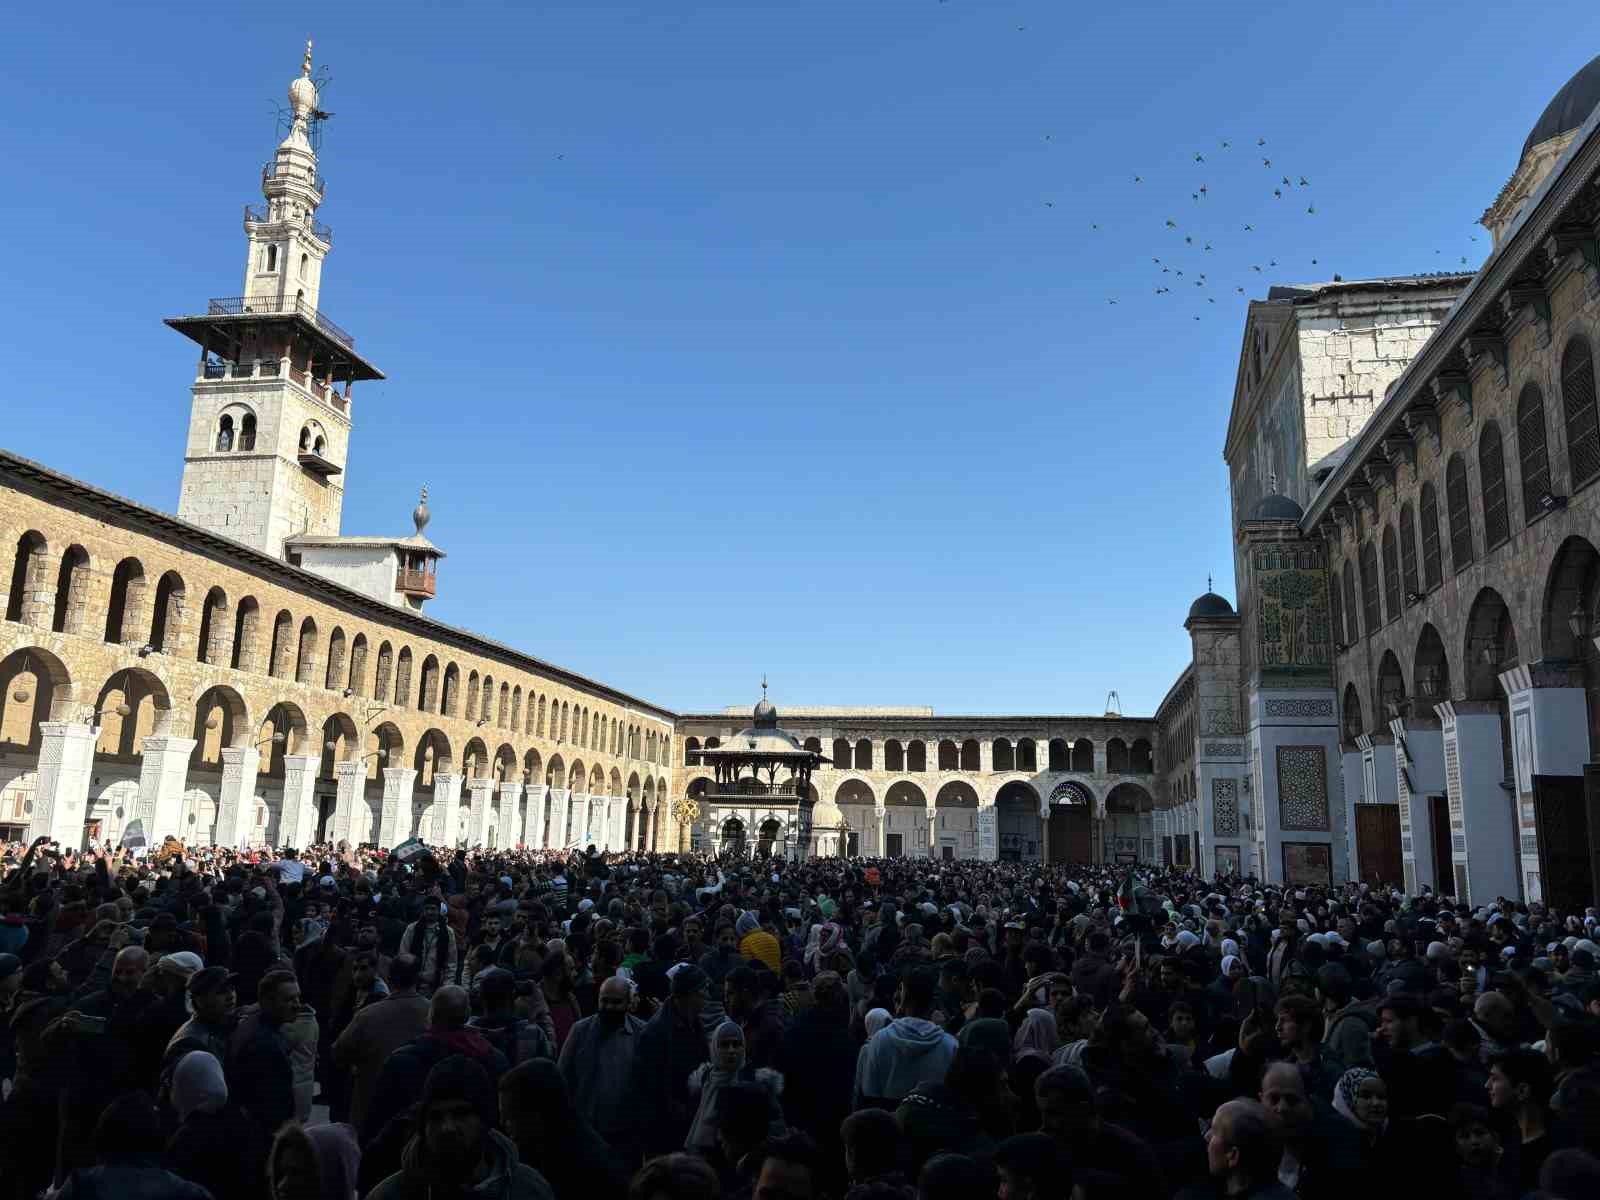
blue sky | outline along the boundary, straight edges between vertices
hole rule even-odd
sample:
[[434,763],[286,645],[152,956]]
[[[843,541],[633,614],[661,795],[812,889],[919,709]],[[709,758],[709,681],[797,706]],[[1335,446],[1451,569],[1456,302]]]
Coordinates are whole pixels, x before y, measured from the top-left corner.
[[1489,240],[1473,223],[1512,171],[1524,137],[1548,99],[1600,46],[1594,5],[1548,0],[1523,24],[1488,4],[1158,5],[932,0],[340,5],[280,18],[271,6],[109,5],[14,10],[0,54],[8,284],[6,446],[168,511],[176,507],[193,351],[159,321],[240,289],[242,211],[274,146],[274,113],[309,34],[332,76],[322,160],[334,237],[321,303],[390,378],[358,389],[344,532],[406,533],[419,484],[431,488],[434,539],[449,552],[432,613],[680,710],[753,702],[765,671],[781,704],[930,704],[945,712],[1098,712],[1114,687],[1127,713],[1151,713],[1188,656],[1182,617],[1210,571],[1232,596],[1223,439],[1246,298],[1277,282],[1478,266]]

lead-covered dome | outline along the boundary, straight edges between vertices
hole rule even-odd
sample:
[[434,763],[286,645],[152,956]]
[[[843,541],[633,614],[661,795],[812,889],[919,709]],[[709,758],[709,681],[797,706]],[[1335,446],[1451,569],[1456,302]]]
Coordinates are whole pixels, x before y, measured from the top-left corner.
[[1304,515],[1300,505],[1290,497],[1277,493],[1271,493],[1261,499],[1250,518],[1257,521],[1300,521]]
[[1231,616],[1235,615],[1233,607],[1227,599],[1209,590],[1196,599],[1189,610],[1189,619]]
[[1535,147],[1551,139],[1579,128],[1600,103],[1600,56],[1596,56],[1577,72],[1553,97],[1529,133],[1522,151],[1524,157]]

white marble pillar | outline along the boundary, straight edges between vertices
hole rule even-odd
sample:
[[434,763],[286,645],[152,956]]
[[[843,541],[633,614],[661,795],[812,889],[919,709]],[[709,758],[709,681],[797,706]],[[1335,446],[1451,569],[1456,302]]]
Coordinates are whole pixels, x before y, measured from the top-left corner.
[[41,739],[32,817],[29,826],[29,840],[46,835],[60,843],[64,850],[80,848],[87,811],[87,797],[92,775],[95,747],[100,731],[98,727],[76,722],[41,722],[40,727]]
[[573,792],[570,798],[571,815],[569,840],[582,850],[591,840],[589,826],[589,817],[590,797],[587,793]]
[[938,809],[931,803],[926,806],[925,812],[927,824],[927,851],[928,857],[935,859],[939,858]]
[[1514,668],[1499,677],[1508,698],[1513,767],[1512,778],[1517,808],[1517,836],[1523,899],[1543,902],[1534,776],[1569,776],[1581,778],[1591,757],[1586,696],[1581,675],[1571,664],[1540,662]]
[[1392,742],[1389,748],[1393,763],[1395,785],[1393,790],[1400,806],[1403,868],[1410,871],[1412,893],[1425,884],[1441,894],[1455,894],[1455,856],[1447,851],[1442,859],[1435,849],[1450,845],[1452,818],[1459,818],[1459,804],[1448,803],[1442,814],[1435,798],[1449,795],[1446,767],[1448,754],[1441,725],[1436,718],[1393,718],[1390,723]]
[[413,819],[413,791],[417,772],[413,768],[383,768],[383,794],[378,837],[380,847],[390,849],[410,838]]
[[336,794],[334,811],[327,828],[326,838],[336,845],[343,840],[354,844],[364,839],[368,823],[366,812],[360,811],[366,808],[365,788],[367,768],[365,763],[359,760],[347,760],[335,764]]
[[469,808],[467,842],[469,847],[480,847],[487,844],[487,832],[489,827],[492,798],[496,784],[492,778],[482,777],[468,780],[466,786],[469,796]]
[[522,836],[524,846],[529,849],[543,849],[544,816],[547,799],[548,787],[544,785],[528,785],[525,824]]
[[188,830],[181,828],[183,800],[189,756],[196,744],[195,739],[177,738],[164,735],[152,735],[143,740],[139,790],[134,814],[142,821],[149,844],[153,850],[168,835],[184,838]]
[[558,850],[565,850],[567,846],[566,828],[567,806],[570,793],[567,789],[551,788],[548,793],[549,815],[549,835],[545,849]]
[[282,760],[284,772],[277,841],[279,847],[289,846],[302,848],[314,842],[317,834],[317,814],[314,797],[320,760],[320,756],[302,755],[285,755]]
[[1518,897],[1522,883],[1518,866],[1518,807],[1516,797],[1504,788],[1504,752],[1499,705],[1493,701],[1455,700],[1437,705],[1444,736],[1444,767],[1451,823],[1460,827],[1450,831],[1453,865],[1465,886],[1440,881],[1441,892],[1465,891],[1462,900],[1480,906],[1497,896]]
[[235,850],[254,825],[252,812],[261,751],[253,746],[221,749],[223,767],[215,831],[216,845]]
[[433,845],[447,848],[454,847],[458,840],[459,807],[463,778],[460,774],[436,773],[434,777],[434,802],[431,813],[430,828],[424,832],[425,838]]
[[983,861],[998,861],[997,815],[994,803],[984,803],[980,800],[977,816],[978,842],[978,858]]
[[499,806],[499,820],[497,834],[497,845],[502,849],[509,849],[515,846],[520,828],[519,815],[519,807],[523,785],[519,781],[501,782],[498,788]]

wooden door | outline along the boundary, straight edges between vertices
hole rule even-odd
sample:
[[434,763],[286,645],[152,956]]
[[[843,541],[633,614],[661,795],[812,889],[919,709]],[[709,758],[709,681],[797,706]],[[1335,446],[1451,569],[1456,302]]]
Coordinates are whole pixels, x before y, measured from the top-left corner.
[[1432,795],[1426,798],[1430,809],[1432,829],[1432,849],[1435,872],[1435,893],[1442,895],[1455,893],[1451,829],[1447,796]]
[[1090,812],[1087,805],[1056,804],[1050,808],[1049,845],[1051,863],[1077,865],[1088,865],[1091,861],[1091,831]]
[[887,849],[887,857],[898,858],[903,856],[903,841],[904,835],[900,833],[890,833],[886,835]]
[[1585,797],[1586,783],[1594,787],[1587,772],[1585,777],[1534,775],[1534,796],[1543,900],[1546,905],[1566,911],[1581,911],[1594,897],[1594,875],[1590,820]]
[[1403,878],[1398,804],[1359,804],[1355,807],[1358,865],[1360,880],[1371,885],[1400,882]]

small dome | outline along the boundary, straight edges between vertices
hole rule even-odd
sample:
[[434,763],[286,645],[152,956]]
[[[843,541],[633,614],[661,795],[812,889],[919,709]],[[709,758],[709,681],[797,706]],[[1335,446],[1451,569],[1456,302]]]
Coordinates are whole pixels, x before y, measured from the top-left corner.
[[1522,150],[1522,157],[1526,157],[1530,150],[1546,141],[1580,127],[1600,102],[1600,55],[1584,66],[1560,89],[1549,103],[1530,132]]
[[1304,515],[1301,507],[1290,497],[1276,493],[1270,493],[1259,502],[1250,519],[1258,521],[1300,521]]
[[318,99],[317,90],[310,78],[303,75],[294,79],[289,86],[288,99],[291,107],[297,114],[308,113],[316,109]]
[[757,727],[777,726],[777,710],[764,696],[753,709],[753,718]]
[[826,833],[837,829],[845,823],[842,812],[834,800],[823,798],[814,803],[812,811],[812,827],[814,831]]
[[1189,619],[1231,616],[1235,615],[1233,607],[1227,599],[1213,592],[1208,591],[1196,599],[1189,610]]
[[415,527],[416,536],[421,537],[431,518],[431,512],[427,503],[427,487],[422,487],[419,502],[413,512],[412,517]]

